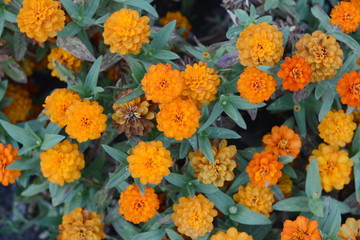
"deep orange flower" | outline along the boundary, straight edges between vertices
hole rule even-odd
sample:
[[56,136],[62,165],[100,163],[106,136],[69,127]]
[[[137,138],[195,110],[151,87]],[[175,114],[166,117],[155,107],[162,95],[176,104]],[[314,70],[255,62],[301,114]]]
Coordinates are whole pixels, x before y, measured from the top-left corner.
[[342,224],[339,232],[338,235],[339,238],[347,240],[355,240],[359,239],[360,235],[360,219],[356,220],[355,218],[347,218],[344,224]]
[[12,100],[8,106],[7,105],[5,109],[3,109],[3,113],[9,118],[10,122],[14,124],[21,121],[25,121],[32,107],[32,100],[30,96],[30,92],[28,91],[24,85],[18,84],[9,83],[9,84],[6,91],[5,96],[11,98]]
[[360,72],[358,72],[351,70],[350,73],[345,73],[343,74],[343,78],[339,79],[338,84],[335,89],[338,91],[342,103],[354,107],[360,107]]
[[48,69],[52,70],[50,74],[54,77],[60,78],[58,79],[63,80],[57,72],[55,68],[53,60],[54,61],[55,60],[62,64],[66,67],[75,73],[82,69],[82,62],[83,60],[77,58],[71,54],[71,53],[64,49],[60,48],[53,48],[48,56]]
[[22,171],[18,170],[12,170],[6,169],[11,163],[21,158],[17,156],[18,152],[18,149],[13,149],[12,145],[10,144],[6,146],[2,143],[0,143],[0,183],[5,186],[7,186],[15,182],[15,178],[21,177],[20,176]]
[[315,240],[321,240],[322,238],[319,229],[317,229],[318,225],[318,221],[314,220],[315,221],[311,221],[307,218],[299,215],[295,221],[287,220],[284,223],[283,231],[281,233],[281,240],[294,240],[298,239]]
[[358,9],[360,6],[360,0],[350,0],[350,2],[356,6]]
[[311,80],[311,75],[312,71],[309,64],[306,62],[305,58],[294,55],[292,58],[288,57],[285,58],[285,62],[280,65],[281,70],[277,73],[278,77],[283,79],[282,84],[283,88],[292,91],[297,91],[304,88]]
[[334,6],[330,14],[331,18],[329,23],[336,25],[345,33],[351,33],[356,31],[360,23],[360,9],[354,4],[350,2],[342,1],[340,1],[338,5]]
[[186,16],[182,15],[183,14],[179,11],[175,11],[177,12],[167,12],[165,17],[161,18],[159,21],[162,26],[164,26],[170,22],[174,20],[176,20],[176,29],[184,29],[184,32],[180,35],[185,39],[187,39],[192,27]]
[[220,231],[216,232],[215,234],[211,236],[210,240],[253,240],[252,236],[244,232],[238,232],[238,231],[235,227],[231,227],[225,232],[227,233]]

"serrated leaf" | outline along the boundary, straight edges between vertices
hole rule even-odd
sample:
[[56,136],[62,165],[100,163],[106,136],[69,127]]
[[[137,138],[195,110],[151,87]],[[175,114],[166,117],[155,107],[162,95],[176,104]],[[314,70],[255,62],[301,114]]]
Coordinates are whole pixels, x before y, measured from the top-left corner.
[[85,82],[85,86],[92,90],[97,86],[98,78],[100,70],[100,68],[102,61],[102,56],[101,56],[97,58],[97,59],[93,64],[91,68],[86,77]]
[[282,200],[278,202],[273,205],[273,209],[278,211],[295,212],[309,212],[310,210],[308,206],[308,198],[304,196],[296,196],[298,197],[293,197]]
[[86,44],[82,43],[80,39],[76,37],[59,37],[58,35],[56,43],[58,47],[66,50],[76,57],[83,60],[88,61],[94,62],[96,59],[88,49],[85,45]]
[[199,147],[207,159],[212,163],[214,163],[214,157],[212,151],[212,146],[210,141],[208,137],[204,136],[198,136],[198,139]]
[[55,134],[45,134],[43,142],[40,149],[43,151],[49,149],[53,147],[60,142],[66,137],[61,135]]
[[150,46],[153,48],[158,49],[162,49],[166,44],[169,41],[170,37],[174,30],[176,25],[176,20],[172,21],[166,25],[157,33],[156,34],[153,40],[151,41]]
[[128,156],[127,154],[117,149],[104,144],[102,146],[107,153],[115,160],[121,163],[126,164],[127,164],[127,160],[126,160]]
[[309,198],[318,199],[320,198],[322,191],[322,186],[320,180],[320,176],[318,164],[316,157],[313,157],[311,162],[310,163],[307,171],[306,180],[306,186],[305,188],[306,194]]
[[234,221],[238,222],[242,224],[251,225],[264,225],[271,224],[271,221],[266,217],[263,214],[256,212],[253,211],[241,204],[238,204],[236,205],[237,211],[235,214],[230,214],[229,217]]
[[119,167],[114,173],[110,174],[109,179],[105,187],[105,189],[109,189],[117,186],[118,185],[119,185],[124,181],[130,176],[130,172],[128,171],[128,167],[125,165],[123,165]]

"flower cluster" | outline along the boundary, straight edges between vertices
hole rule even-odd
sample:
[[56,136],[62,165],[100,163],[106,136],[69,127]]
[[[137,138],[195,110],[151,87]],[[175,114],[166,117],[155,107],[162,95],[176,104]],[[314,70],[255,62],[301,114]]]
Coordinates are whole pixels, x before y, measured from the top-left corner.
[[314,240],[321,240],[322,238],[320,232],[318,228],[318,221],[314,220],[315,221],[311,221],[307,218],[302,216],[298,216],[295,221],[287,220],[284,223],[284,227],[282,232],[281,233],[281,240],[305,239]]
[[340,1],[338,5],[333,8],[330,14],[331,18],[329,23],[336,25],[345,33],[351,33],[356,31],[360,23],[360,9],[354,4],[352,2]]
[[15,182],[15,178],[17,178],[21,176],[21,171],[19,170],[14,170],[6,169],[10,164],[19,159],[21,158],[17,156],[18,152],[18,149],[14,149],[12,145],[10,144],[5,146],[3,143],[0,143],[0,183],[5,186],[7,186]]
[[285,62],[280,65],[281,70],[277,73],[277,76],[282,79],[282,87],[285,89],[292,91],[297,91],[304,88],[311,80],[311,77],[312,71],[309,64],[305,59],[304,57],[298,57],[295,55],[291,57],[293,58],[287,57],[285,58]]

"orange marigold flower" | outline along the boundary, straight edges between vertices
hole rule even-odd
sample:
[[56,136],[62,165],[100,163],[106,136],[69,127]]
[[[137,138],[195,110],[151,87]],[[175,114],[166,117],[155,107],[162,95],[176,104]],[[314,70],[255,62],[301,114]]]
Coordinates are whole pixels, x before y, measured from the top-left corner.
[[139,12],[135,11],[136,10],[122,8],[120,11],[114,12],[106,21],[104,25],[104,30],[103,35],[105,44],[110,45],[110,50],[112,53],[119,52],[122,56],[130,53],[135,54],[139,54],[143,43],[149,43],[149,38],[151,30],[148,24],[150,20],[147,16],[139,17]]
[[190,164],[195,170],[194,176],[204,183],[207,184],[213,183],[216,187],[222,187],[225,181],[230,181],[234,179],[234,175],[233,170],[236,166],[236,163],[233,159],[237,152],[236,146],[232,145],[227,147],[227,142],[224,138],[217,147],[216,145],[212,147],[212,153],[214,157],[214,163],[211,163],[205,156],[199,148],[199,153],[191,152],[189,154],[189,158],[191,159]]
[[182,197],[179,199],[179,203],[173,205],[174,212],[172,216],[174,223],[178,228],[179,232],[188,236],[193,239],[198,238],[196,237],[204,236],[207,232],[211,232],[213,230],[213,226],[212,222],[214,217],[217,216],[217,212],[214,208],[214,204],[200,193],[192,198],[190,196],[186,197]]
[[200,61],[197,65],[196,62],[193,66],[187,65],[185,70],[182,73],[183,78],[185,83],[184,88],[182,95],[187,97],[192,100],[194,100],[198,103],[198,107],[201,107],[205,103],[209,104],[212,100],[216,99],[216,94],[218,90],[218,85],[220,84],[220,80],[218,74],[216,73],[214,68],[207,67],[207,63],[204,63]]
[[50,115],[50,120],[55,123],[57,123],[60,127],[64,127],[67,123],[66,122],[65,114],[67,110],[70,106],[76,102],[80,102],[81,100],[80,96],[75,92],[71,90],[70,91],[64,88],[62,89],[58,89],[54,91],[48,96],[47,96],[45,100],[45,104],[43,104],[43,107],[47,109],[43,110],[43,111],[46,115]]
[[356,6],[350,2],[342,1],[340,1],[338,5],[333,8],[330,14],[331,17],[330,22],[331,24],[336,25],[345,33],[351,33],[356,31],[360,23],[360,9]]
[[262,140],[265,145],[265,150],[273,153],[276,155],[292,155],[295,159],[300,152],[300,149],[302,144],[299,135],[295,133],[292,129],[288,128],[285,124],[281,126],[274,126],[271,131],[271,133],[264,135],[263,139]]
[[72,138],[77,139],[78,142],[84,142],[90,139],[91,140],[96,139],[101,137],[101,133],[106,130],[106,124],[107,116],[102,113],[104,108],[95,101],[91,102],[87,99],[81,102],[76,102],[70,106],[68,108],[65,115],[65,119],[67,126],[65,129],[66,133]]
[[283,231],[281,233],[281,240],[291,240],[298,239],[317,240],[321,240],[322,238],[319,229],[317,229],[318,225],[318,221],[314,220],[315,221],[311,221],[307,218],[299,215],[295,221],[287,220],[284,223]]
[[244,72],[240,74],[240,76],[237,82],[237,89],[240,93],[241,97],[245,98],[251,103],[260,103],[269,99],[276,89],[277,83],[274,79],[273,76],[267,73],[256,68],[245,68]]
[[5,186],[7,186],[15,182],[15,178],[19,178],[21,174],[21,170],[12,170],[6,169],[11,163],[21,158],[17,156],[18,152],[18,149],[13,149],[12,145],[10,144],[6,146],[2,143],[0,143],[0,183]]
[[176,20],[176,29],[184,29],[184,32],[180,35],[185,39],[187,39],[191,30],[192,27],[186,16],[182,15],[183,14],[179,11],[175,11],[177,12],[167,12],[165,17],[161,18],[159,21],[162,26],[164,26],[171,22],[171,21]]
[[102,219],[101,215],[97,214],[94,212],[90,212],[85,209],[80,208],[76,208],[76,209],[63,216],[61,225],[59,225],[59,235],[57,236],[57,240],[81,240],[86,239],[97,240],[104,239],[106,236],[102,229],[104,226],[101,219]]
[[233,198],[235,202],[236,202],[243,205],[256,212],[258,212],[262,214],[267,217],[269,217],[271,212],[273,211],[272,206],[275,200],[274,195],[270,188],[266,188],[260,187],[249,182],[246,186],[240,186],[238,189],[238,193],[234,194]]
[[5,95],[5,97],[11,98],[12,100],[8,106],[3,110],[3,113],[9,118],[10,122],[14,124],[21,121],[25,121],[32,107],[32,100],[30,96],[30,92],[26,89],[24,85],[18,84],[9,83]]
[[225,232],[227,233],[220,231],[216,232],[215,234],[211,236],[210,240],[248,240],[253,240],[253,237],[244,232],[238,232],[238,231],[235,227],[231,227]]
[[284,195],[285,199],[286,198],[290,197],[292,193],[293,183],[289,175],[283,173],[281,178],[278,181],[278,185],[280,189]]
[[172,137],[181,142],[184,138],[189,138],[195,133],[197,128],[200,126],[199,121],[201,114],[193,102],[178,99],[168,104],[160,104],[160,110],[156,118],[158,123],[157,128],[161,131],[163,131],[166,137]]
[[264,65],[273,66],[280,60],[283,54],[284,50],[284,42],[282,38],[282,33],[278,29],[277,25],[270,25],[266,22],[260,22],[258,25],[251,24],[241,32],[237,41],[236,46],[239,52],[238,56],[242,65],[248,67],[255,67],[260,65]]
[[17,17],[18,26],[21,32],[26,33],[27,36],[34,39],[39,42],[45,42],[49,38],[55,37],[59,31],[61,31],[65,24],[65,14],[61,7],[60,1],[48,0],[39,0],[35,1],[31,0],[23,0],[23,7],[21,8]]
[[259,186],[260,187],[267,187],[277,184],[278,180],[282,175],[281,169],[283,168],[283,164],[278,161],[278,156],[271,153],[267,151],[261,151],[263,152],[253,154],[254,159],[250,161],[247,167],[246,166],[246,171],[249,175],[251,183]]
[[165,64],[159,63],[158,64],[150,66],[149,71],[146,73],[141,81],[142,87],[148,100],[151,100],[156,103],[168,103],[179,97],[181,95],[184,85],[184,81],[179,70],[174,69],[174,70],[171,69],[171,65],[169,63]]
[[338,235],[339,238],[347,240],[357,240],[360,235],[360,219],[356,220],[355,218],[347,218],[344,224],[342,224],[339,232]]
[[354,134],[354,130],[355,130],[357,126],[355,122],[353,122],[354,116],[351,114],[345,114],[343,110],[333,110],[328,112],[326,116],[322,119],[321,123],[318,125],[319,135],[325,142],[331,145],[343,147],[352,140]]
[[344,73],[342,78],[338,80],[338,86],[337,84],[336,89],[338,92],[342,103],[354,107],[360,107],[360,72],[352,71],[349,72],[351,73]]
[[312,82],[321,81],[325,79],[331,79],[337,72],[337,71],[343,64],[342,58],[343,54],[339,44],[333,36],[327,35],[321,31],[317,30],[311,34],[305,34],[296,44],[296,50],[297,48],[296,56],[300,57],[304,57],[305,59],[310,65],[312,72]]
[[62,64],[69,69],[75,73],[82,69],[82,62],[83,60],[77,58],[71,54],[71,53],[64,49],[60,48],[53,48],[48,56],[48,69],[52,70],[51,72],[51,76],[59,78],[61,80],[63,80],[57,72],[54,65],[54,60],[55,60]]
[[313,150],[308,162],[311,162],[315,156],[318,162],[321,181],[323,188],[326,192],[330,192],[334,188],[338,190],[342,190],[345,184],[347,184],[351,181],[350,177],[352,170],[353,163],[351,159],[350,159],[346,150],[339,150],[339,146],[333,146],[322,143],[318,147],[318,149]]
[[134,182],[133,184],[128,186],[126,190],[121,193],[120,198],[118,202],[120,206],[118,212],[123,215],[126,220],[135,224],[138,224],[142,222],[146,222],[156,215],[158,210],[160,206],[160,202],[156,193],[153,188],[146,186],[145,192],[143,195],[138,188]]

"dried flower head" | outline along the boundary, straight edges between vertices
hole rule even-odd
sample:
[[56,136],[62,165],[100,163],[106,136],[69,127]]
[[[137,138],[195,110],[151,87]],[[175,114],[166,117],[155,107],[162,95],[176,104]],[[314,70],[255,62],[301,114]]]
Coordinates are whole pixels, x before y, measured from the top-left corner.
[[57,72],[54,65],[54,60],[55,60],[62,64],[66,67],[75,73],[82,69],[82,60],[77,58],[71,54],[71,53],[64,49],[60,48],[53,48],[48,56],[48,69],[52,70],[51,72],[51,76],[59,78],[61,80],[63,80]]
[[354,4],[350,2],[344,1],[340,1],[338,5],[334,6],[335,7],[331,10],[330,17],[331,15],[330,23],[336,25],[345,33],[351,33],[356,31],[360,23],[360,9]]
[[176,20],[176,29],[184,29],[184,32],[180,35],[185,39],[187,39],[191,30],[192,27],[186,16],[182,15],[183,14],[179,11],[175,11],[177,12],[167,12],[165,17],[161,18],[159,21],[162,27],[163,26],[164,26],[171,22],[171,21]]
[[253,240],[253,237],[244,232],[238,232],[238,231],[235,227],[231,227],[225,232],[219,231],[212,235],[210,239],[211,240]]
[[32,100],[30,96],[30,92],[26,89],[24,85],[18,84],[9,83],[5,95],[5,97],[11,98],[12,100],[9,105],[8,104],[4,110],[3,108],[3,113],[9,118],[10,122],[14,124],[21,121],[25,121],[32,107]]
[[289,175],[283,173],[281,178],[279,179],[277,184],[284,195],[285,199],[286,198],[290,197],[292,193],[293,183]]
[[18,149],[13,149],[12,145],[10,144],[5,146],[3,143],[0,143],[0,182],[3,186],[7,186],[15,182],[15,178],[17,178],[21,176],[21,171],[19,170],[14,170],[6,169],[10,164],[19,159],[21,158],[17,156],[18,152]]
[[351,70],[350,73],[345,73],[343,74],[343,78],[339,79],[338,84],[335,89],[338,91],[342,103],[354,107],[360,107],[360,72],[358,72]]
[[317,229],[318,225],[318,221],[314,220],[315,221],[311,221],[307,218],[299,215],[295,221],[287,220],[285,221],[283,226],[283,230],[281,233],[281,240],[293,240],[298,239],[317,240],[322,240],[319,229]]
[[355,218],[347,218],[344,224],[342,224],[339,232],[338,235],[339,238],[347,240],[355,240],[359,239],[360,235],[360,219],[356,220]]

